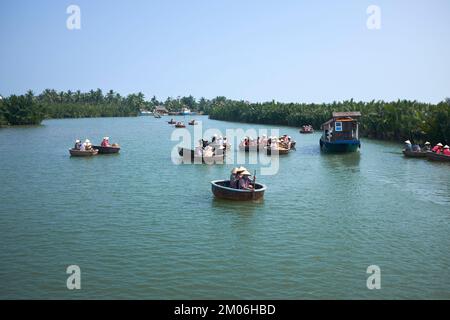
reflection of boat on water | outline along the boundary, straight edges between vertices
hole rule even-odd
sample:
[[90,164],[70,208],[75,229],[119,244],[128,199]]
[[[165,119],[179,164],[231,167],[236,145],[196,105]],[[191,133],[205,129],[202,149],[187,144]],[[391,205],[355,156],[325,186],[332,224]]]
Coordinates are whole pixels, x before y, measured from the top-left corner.
[[427,159],[431,161],[446,162],[450,162],[450,156],[442,154],[438,154],[430,151],[426,153],[426,155]]
[[353,118],[362,116],[360,112],[333,112],[333,117],[322,125],[323,134],[320,140],[320,147],[323,152],[334,152],[338,153],[343,152],[356,152],[361,146],[359,138],[359,126],[357,120]]
[[403,153],[405,157],[418,158],[426,158],[427,156],[427,152],[406,150],[403,150]]
[[231,188],[229,180],[216,180],[211,182],[213,195],[218,198],[231,200],[244,201],[258,200],[263,198],[264,193],[267,188],[265,185],[259,183],[255,183],[255,190],[247,190]]

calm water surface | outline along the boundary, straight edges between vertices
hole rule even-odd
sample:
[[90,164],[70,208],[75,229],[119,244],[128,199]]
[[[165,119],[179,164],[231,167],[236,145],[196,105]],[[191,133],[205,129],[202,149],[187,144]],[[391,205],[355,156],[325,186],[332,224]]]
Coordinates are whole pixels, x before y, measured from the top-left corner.
[[[0,298],[81,298],[196,299],[225,298],[255,299],[288,298],[383,299],[387,298],[450,299],[450,165],[405,158],[400,153],[401,145],[364,139],[360,153],[340,155],[321,155],[318,145],[319,134],[301,136],[295,128],[280,128],[280,132],[290,134],[297,142],[297,151],[281,158],[278,175],[257,177],[269,187],[263,202],[246,204],[215,200],[210,189],[210,180],[228,178],[232,165],[174,165],[169,157],[176,143],[170,139],[173,128],[166,123],[167,118],[138,117],[134,118],[74,119],[45,121],[42,126],[0,129]],[[83,159],[69,158],[68,149],[76,138],[88,138],[96,142],[105,135],[122,145],[121,154]],[[80,265],[82,290],[69,291],[66,287],[66,267],[73,264]],[[368,290],[366,268],[374,264],[381,267],[382,290]],[[204,128],[277,128],[215,121],[199,116]]]

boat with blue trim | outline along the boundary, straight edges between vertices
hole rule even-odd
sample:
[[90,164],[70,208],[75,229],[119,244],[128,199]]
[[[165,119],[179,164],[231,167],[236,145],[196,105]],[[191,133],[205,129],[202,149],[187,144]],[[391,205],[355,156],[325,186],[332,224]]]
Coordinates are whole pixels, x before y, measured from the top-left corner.
[[355,152],[361,147],[361,143],[359,139],[359,126],[357,118],[361,116],[361,112],[355,111],[357,112],[333,112],[332,118],[326,122],[321,127],[323,133],[320,139],[320,147],[322,151],[334,153],[349,152]]

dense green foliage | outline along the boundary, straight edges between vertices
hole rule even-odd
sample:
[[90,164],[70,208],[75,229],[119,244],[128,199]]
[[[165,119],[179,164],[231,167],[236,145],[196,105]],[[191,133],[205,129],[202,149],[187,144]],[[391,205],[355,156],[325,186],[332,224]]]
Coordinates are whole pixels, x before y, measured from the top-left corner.
[[32,91],[28,91],[26,95],[18,96],[13,95],[2,100],[0,104],[0,125],[10,125],[39,124],[45,118],[66,118],[99,117],[136,116],[141,108],[145,108],[149,104],[144,101],[144,95],[141,93],[128,95],[127,97],[123,97],[119,94],[111,90],[104,95],[100,89],[94,90],[84,93],[77,91],[57,92],[54,90],[46,89],[36,97]]
[[364,136],[381,139],[392,140],[412,139],[418,142],[426,140],[450,143],[450,98],[436,105],[403,100],[392,102],[375,101],[367,102],[356,102],[352,100],[322,104],[279,103],[274,101],[262,103],[253,103],[231,100],[221,96],[210,100],[202,98],[197,101],[192,95],[187,97],[167,98],[164,102],[158,101],[155,96],[146,102],[142,93],[133,94],[123,97],[111,90],[105,94],[99,89],[83,93],[79,91],[58,92],[54,90],[46,89],[39,95],[35,96],[31,90],[21,97],[13,95],[0,101],[0,126],[6,125],[38,124],[45,118],[113,117],[120,116],[136,116],[141,109],[153,110],[157,106],[163,105],[168,111],[178,111],[185,107],[198,112],[209,114],[212,119],[251,123],[282,125],[299,127],[304,124],[311,124],[314,128],[319,129],[321,124],[330,118],[333,111],[361,111],[361,132]]
[[37,104],[33,96],[28,94],[20,96],[13,95],[6,99],[2,99],[0,106],[0,125],[31,125],[40,124],[44,117],[41,105]]
[[292,103],[284,104],[273,101],[264,103],[248,103],[241,101],[234,101],[223,98],[218,98],[212,104],[208,112],[211,118],[220,120],[293,126],[299,127],[304,124],[311,124],[314,128],[319,129],[321,124],[330,118],[333,111],[361,111],[360,127],[362,135],[373,138],[388,140],[395,140],[412,139],[417,142],[421,142],[425,140],[438,141],[450,143],[450,99],[435,105],[403,100],[392,102],[375,101],[369,102],[356,102],[352,100],[327,104],[296,104]]

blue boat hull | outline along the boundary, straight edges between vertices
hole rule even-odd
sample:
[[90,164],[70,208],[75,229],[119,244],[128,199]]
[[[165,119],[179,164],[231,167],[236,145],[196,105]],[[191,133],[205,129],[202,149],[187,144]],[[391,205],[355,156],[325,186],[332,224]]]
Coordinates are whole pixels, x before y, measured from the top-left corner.
[[354,152],[358,150],[361,146],[360,141],[358,140],[345,140],[329,142],[322,139],[320,139],[320,146],[322,151],[326,152],[335,153],[339,153]]

